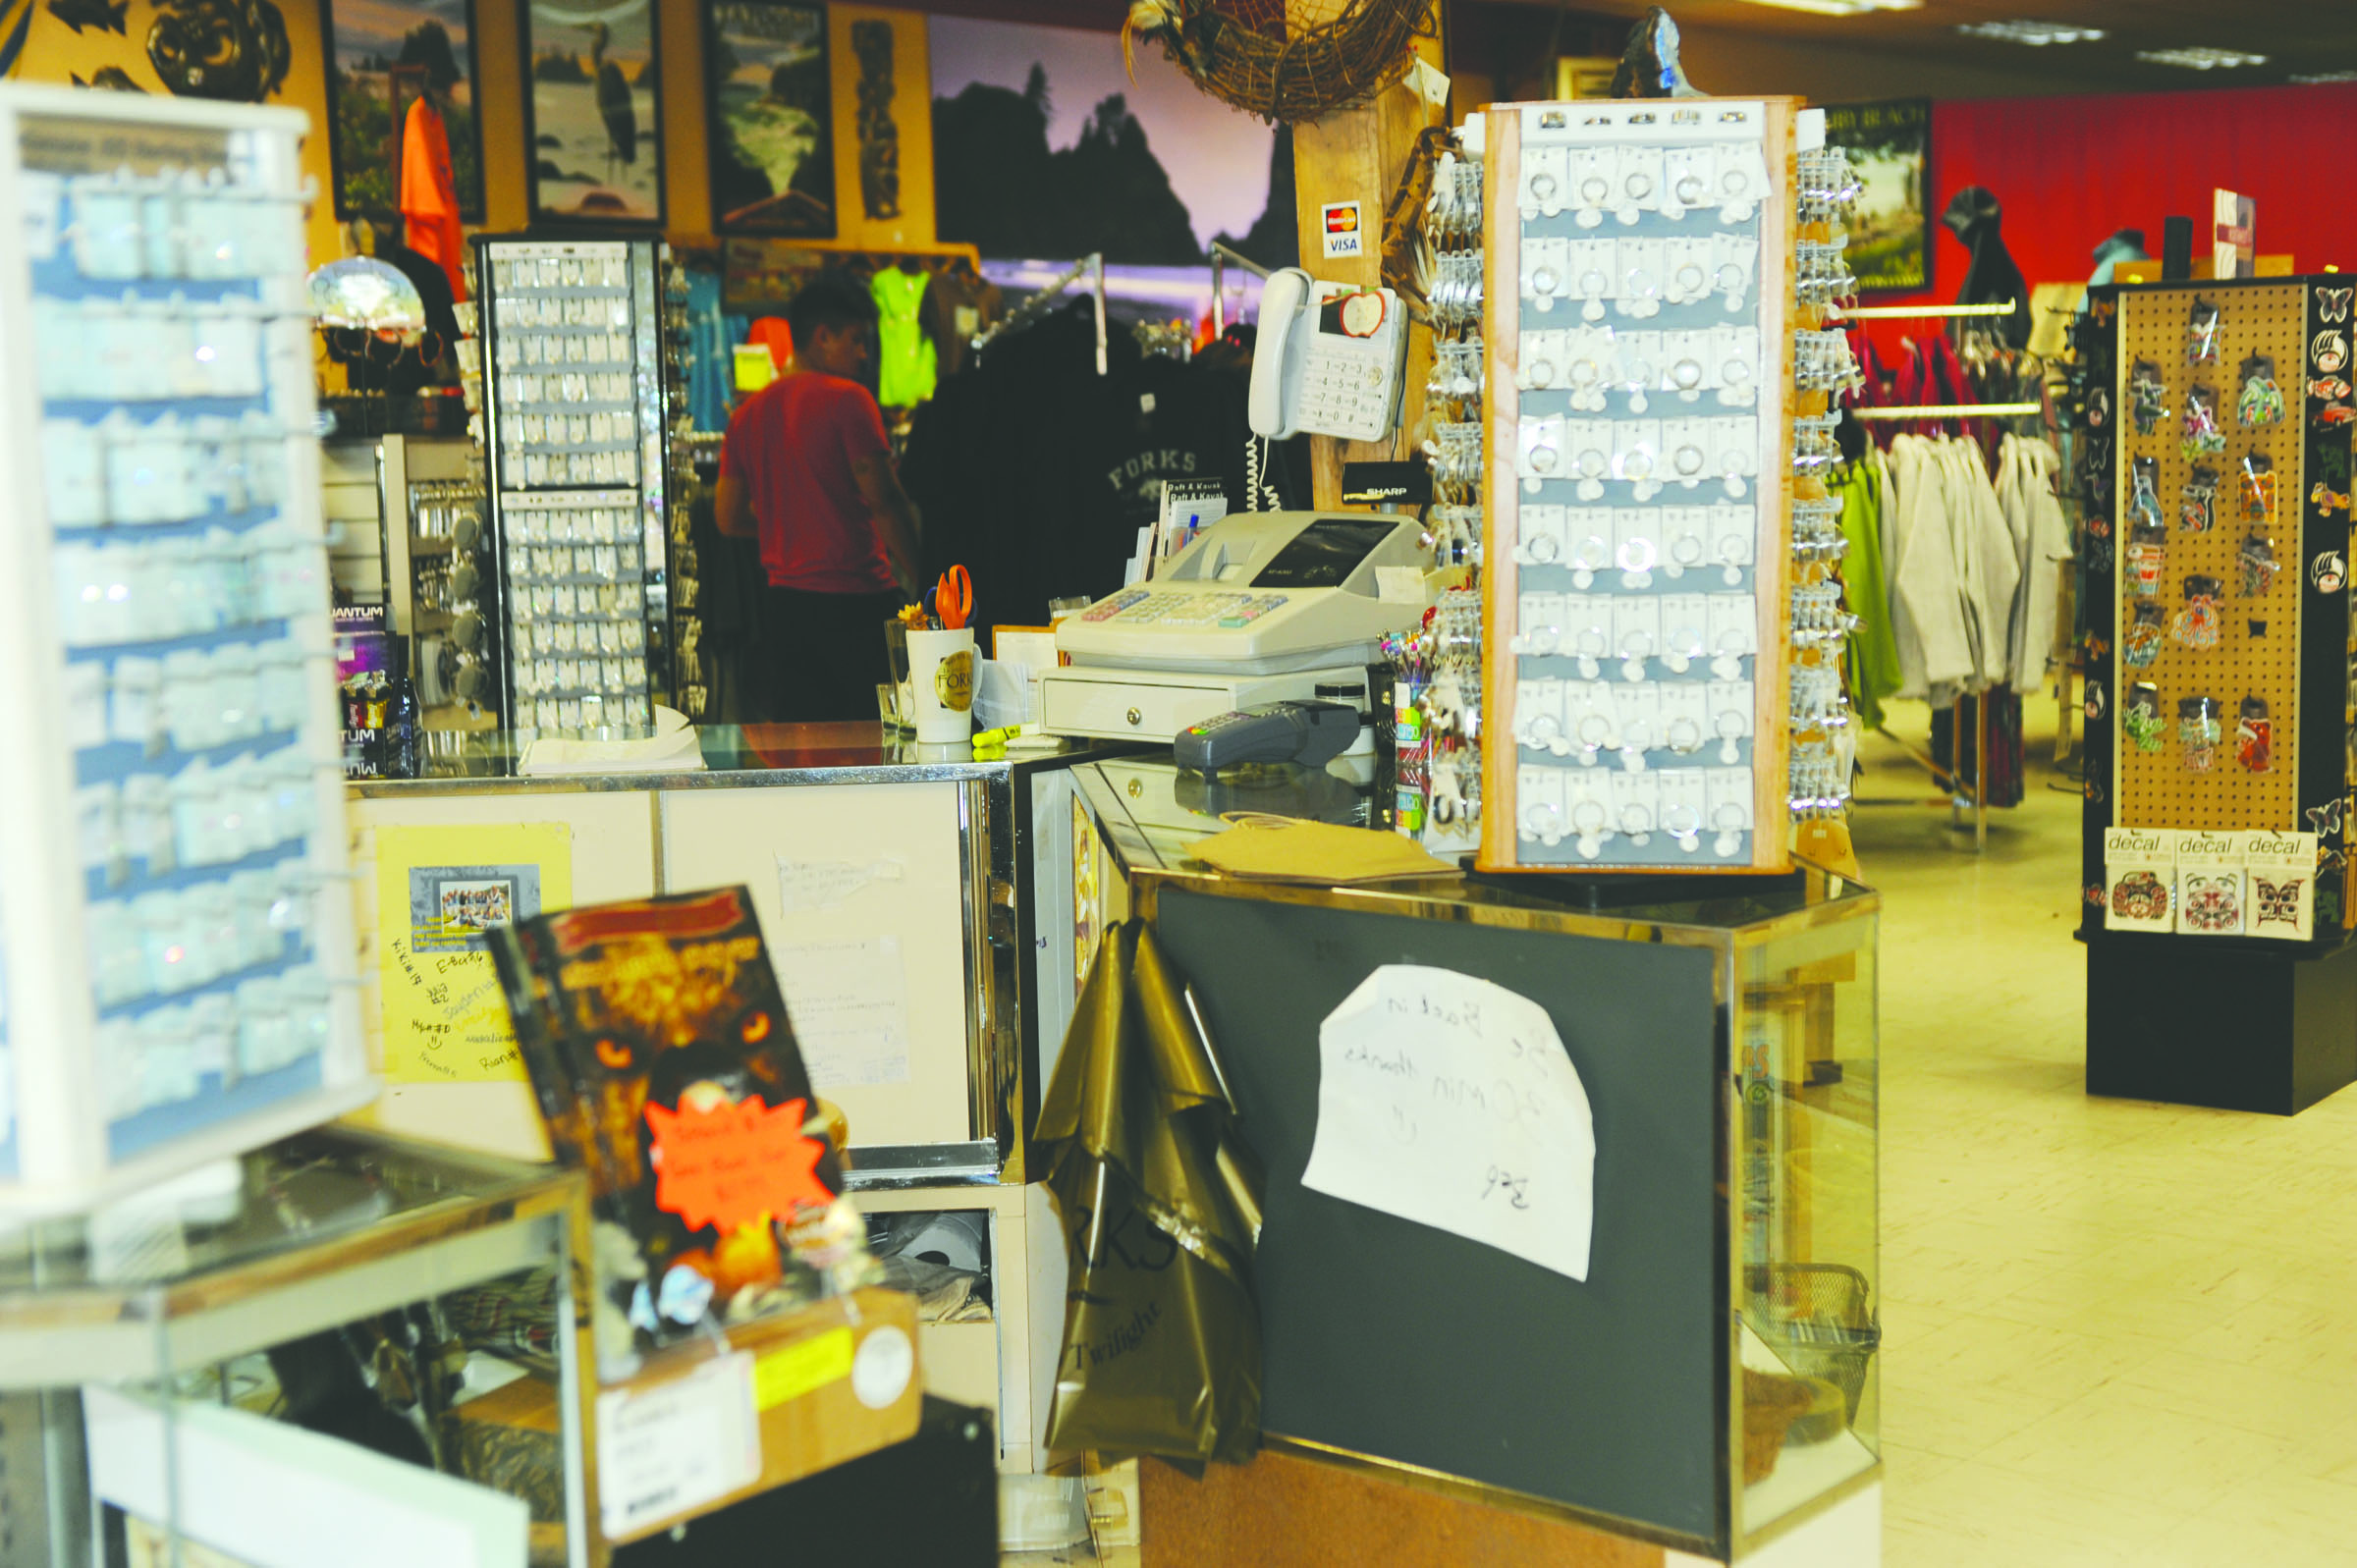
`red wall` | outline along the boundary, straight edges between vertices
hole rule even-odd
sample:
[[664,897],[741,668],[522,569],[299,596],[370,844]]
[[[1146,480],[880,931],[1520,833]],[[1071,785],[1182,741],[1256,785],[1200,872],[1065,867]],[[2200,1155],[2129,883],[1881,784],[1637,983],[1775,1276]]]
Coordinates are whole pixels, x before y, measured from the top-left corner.
[[[1936,102],[1933,109],[1930,199],[1935,219],[1958,189],[1981,184],[1996,193],[2004,210],[2002,238],[2030,284],[2084,279],[2093,270],[2092,247],[2119,227],[2142,228],[2152,255],[2160,255],[2164,216],[2193,217],[2197,257],[2207,254],[2212,190],[2222,186],[2256,198],[2259,252],[2292,255],[2301,272],[2322,271],[2329,263],[2357,271],[2357,203],[2347,187],[2353,126],[2357,126],[2357,83],[2143,94]],[[1966,271],[1967,252],[1952,235],[1935,228],[1933,289],[1928,297],[1952,301]]]

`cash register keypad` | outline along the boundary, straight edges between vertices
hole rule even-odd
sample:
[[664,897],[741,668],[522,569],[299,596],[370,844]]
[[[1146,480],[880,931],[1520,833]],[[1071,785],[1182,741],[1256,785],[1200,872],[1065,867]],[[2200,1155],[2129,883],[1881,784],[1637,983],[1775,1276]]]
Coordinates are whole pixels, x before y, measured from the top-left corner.
[[1220,593],[1208,594],[1131,589],[1083,613],[1084,622],[1117,622],[1124,625],[1152,624],[1175,627],[1241,627],[1286,604],[1288,596],[1281,594]]

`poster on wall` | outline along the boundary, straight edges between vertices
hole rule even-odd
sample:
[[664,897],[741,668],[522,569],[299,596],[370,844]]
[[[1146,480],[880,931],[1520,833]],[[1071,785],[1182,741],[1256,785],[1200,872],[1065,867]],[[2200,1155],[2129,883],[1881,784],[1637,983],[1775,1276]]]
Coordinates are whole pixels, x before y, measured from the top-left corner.
[[231,102],[260,103],[288,95],[301,102],[309,91],[318,57],[305,48],[298,58],[282,7],[274,0],[56,0],[38,6],[9,2],[0,8],[0,27],[18,51],[5,70],[13,79]]
[[330,0],[321,13],[328,76],[335,212],[340,219],[392,216],[398,205],[395,172],[411,110],[421,94],[430,94],[443,122],[461,221],[481,223],[483,204],[472,0]]
[[382,828],[376,831],[378,965],[384,1038],[384,1077],[391,1083],[521,1081],[524,1077],[508,1011],[487,947],[487,930],[571,905],[572,833],[562,823],[435,828]]
[[1119,40],[1111,33],[937,15],[929,19],[937,232],[940,241],[974,243],[986,260],[1067,261],[1097,251],[1122,270],[1107,281],[1111,293],[1159,301],[1155,289],[1180,282],[1154,269],[1202,268],[1212,240],[1223,240],[1265,266],[1292,265],[1296,245],[1289,137],[1203,93],[1156,50],[1136,51],[1133,78],[1126,73]]
[[1931,104],[1927,98],[1829,107],[1825,110],[1827,140],[1845,149],[1862,189],[1849,218],[1847,257],[1862,293],[1928,290],[1932,282],[1932,230],[1927,193],[1930,163]]
[[766,0],[705,0],[703,20],[707,81],[706,108],[712,204],[720,232],[801,238],[833,238],[837,232],[827,15],[823,5],[770,3]]
[[528,0],[522,10],[523,49],[529,63],[530,220],[656,227],[663,220],[659,72],[652,0],[625,0],[615,5],[583,7]]

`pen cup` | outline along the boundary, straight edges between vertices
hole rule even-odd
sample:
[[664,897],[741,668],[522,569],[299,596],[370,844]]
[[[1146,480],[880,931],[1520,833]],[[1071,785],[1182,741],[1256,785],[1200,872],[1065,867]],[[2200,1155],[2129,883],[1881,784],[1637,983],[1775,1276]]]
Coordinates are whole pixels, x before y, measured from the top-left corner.
[[914,709],[903,713],[904,722],[913,722],[916,741],[932,743],[967,740],[972,730],[971,709],[975,673],[974,633],[970,627],[954,630],[921,630],[912,628],[905,632]]

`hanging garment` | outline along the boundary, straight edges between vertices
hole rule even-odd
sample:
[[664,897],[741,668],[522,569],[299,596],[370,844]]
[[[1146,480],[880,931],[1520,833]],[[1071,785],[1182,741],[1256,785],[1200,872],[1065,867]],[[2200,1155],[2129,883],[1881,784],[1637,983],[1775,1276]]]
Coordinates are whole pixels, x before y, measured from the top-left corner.
[[1903,683],[1885,578],[1882,540],[1884,498],[1880,465],[1863,462],[1841,465],[1828,487],[1842,506],[1840,523],[1847,547],[1841,562],[1846,603],[1859,622],[1846,646],[1846,676],[1852,705],[1865,725],[1879,728],[1883,721],[1883,700],[1897,693]]
[[1967,248],[1971,259],[1955,302],[1966,304],[2011,302],[2011,313],[2002,318],[2001,337],[2008,346],[2019,350],[2027,345],[2031,323],[2029,288],[2019,267],[2005,247],[2000,234],[2002,212],[1995,194],[1982,186],[1959,189],[1940,220]]
[[[1051,598],[1111,593],[1121,586],[1141,528],[1158,516],[1162,486],[1171,479],[1217,479],[1236,510],[1244,501],[1248,361],[1205,356],[1186,364],[1141,355],[1133,339],[1117,333],[1109,344],[1109,375],[1098,376],[1090,303],[1077,299],[1019,331],[995,340],[976,365],[944,383],[915,416],[902,467],[903,481],[922,512],[928,575],[963,563],[975,580],[975,626],[1045,624]],[[1306,494],[1287,494],[1287,504],[1307,505]]]
[[971,355],[970,340],[997,321],[1001,312],[1002,295],[998,287],[967,271],[962,262],[934,275],[925,296],[924,310],[939,349],[939,376],[945,380],[963,369]]
[[2056,639],[2061,570],[2073,553],[2069,530],[2055,485],[2062,463],[2052,444],[2009,434],[2003,441],[1998,486],[2000,502],[2018,552],[2021,578],[2012,613],[2006,682],[2018,692],[2043,686]]
[[746,345],[763,347],[768,349],[775,373],[783,375],[788,369],[794,357],[794,341],[790,324],[782,317],[764,316],[752,320],[747,326],[744,339]]
[[722,310],[722,279],[720,273],[690,269],[686,274],[688,289],[687,312],[688,342],[686,377],[691,424],[696,430],[714,433],[725,431],[733,400],[733,361],[731,342]]
[[453,300],[463,301],[467,297],[463,269],[466,250],[445,122],[430,100],[420,95],[408,110],[403,138],[400,202],[406,244],[439,266],[448,280]]
[[1943,704],[1976,675],[1977,663],[1967,630],[1955,535],[1949,524],[1948,476],[1935,439],[1903,434],[1892,441],[1890,454],[1891,483],[1886,492],[1886,515],[1891,519],[1891,549],[1887,555],[1893,630],[1901,672],[1901,696]]
[[2001,683],[2006,678],[2012,611],[2021,576],[2020,557],[1976,441],[1955,440],[1943,444],[1950,479],[1950,521],[1956,530],[1969,639],[1975,651],[1974,690]]
[[896,267],[877,271],[870,288],[879,312],[879,368],[878,403],[888,408],[909,407],[932,399],[938,378],[936,347],[920,312],[929,280],[925,273],[911,273]]

